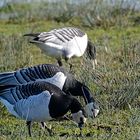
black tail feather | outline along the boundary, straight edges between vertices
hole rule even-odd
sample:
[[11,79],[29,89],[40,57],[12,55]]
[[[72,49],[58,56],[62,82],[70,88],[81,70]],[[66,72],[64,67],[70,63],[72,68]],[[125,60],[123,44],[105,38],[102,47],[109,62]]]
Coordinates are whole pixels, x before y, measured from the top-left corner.
[[36,37],[41,33],[31,33],[27,34],[22,35],[24,36],[27,36]]
[[37,43],[37,42],[39,39],[39,37],[38,37],[40,33],[34,33],[36,34],[32,33],[28,33],[30,34],[25,34],[22,36],[26,36],[33,37],[33,39],[28,42],[33,43]]
[[0,91],[11,88],[18,86],[16,85],[0,85]]

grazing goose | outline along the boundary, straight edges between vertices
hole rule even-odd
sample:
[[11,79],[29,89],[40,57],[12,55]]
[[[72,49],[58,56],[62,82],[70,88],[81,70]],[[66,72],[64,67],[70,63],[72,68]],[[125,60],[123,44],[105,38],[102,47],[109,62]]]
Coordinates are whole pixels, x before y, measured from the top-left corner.
[[40,81],[42,80],[51,83],[55,85],[65,92],[66,94],[70,94],[74,96],[82,96],[84,99],[86,104],[85,109],[86,112],[88,116],[93,118],[96,117],[99,112],[99,107],[98,105],[92,96],[92,94],[89,88],[77,80],[69,73],[63,68],[52,64],[40,64],[42,65],[37,65],[32,67],[24,68],[16,71],[0,73],[0,85],[6,85],[13,84],[17,85],[27,83],[33,81]]
[[28,126],[28,130],[30,137],[31,135],[31,122],[40,122],[43,124],[44,121],[48,121],[57,118],[61,117],[66,114],[69,110],[71,111],[73,120],[77,123],[79,128],[81,129],[86,120],[86,115],[82,106],[78,101],[77,99],[70,95],[65,94],[65,93],[56,86],[52,84],[46,82],[40,81],[36,81],[38,82],[34,82],[16,86],[10,85],[0,86],[0,100],[7,108],[10,113],[19,118],[22,119],[26,120],[26,122]]
[[[75,57],[81,57],[86,51],[87,53],[87,57],[88,55],[89,59],[93,60],[93,68],[95,68],[95,64],[97,64],[96,57],[96,49],[92,42],[88,40],[87,34],[80,30],[80,29],[72,27],[64,27],[66,28],[54,29],[48,32],[36,33],[31,33],[23,35],[25,36],[30,36],[34,38],[29,42],[36,44],[42,51],[48,55],[56,58],[59,65],[60,66],[62,66],[62,63],[61,58],[65,59],[66,63],[70,58]],[[70,69],[72,65],[70,63]]]

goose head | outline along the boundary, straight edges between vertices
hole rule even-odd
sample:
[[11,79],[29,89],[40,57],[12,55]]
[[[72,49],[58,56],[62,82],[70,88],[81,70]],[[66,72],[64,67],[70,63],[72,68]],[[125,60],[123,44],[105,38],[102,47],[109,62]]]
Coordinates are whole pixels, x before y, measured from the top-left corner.
[[80,129],[81,129],[86,121],[86,116],[87,116],[85,111],[81,104],[80,103],[77,99],[73,97],[73,102],[72,100],[71,108],[72,118],[75,123],[76,121],[76,123]]
[[77,123],[79,128],[81,129],[85,123],[87,119],[86,118],[85,113],[84,115],[84,111],[81,110],[77,112],[72,114],[72,116],[73,120]]
[[96,102],[92,96],[92,94],[90,90],[87,86],[82,86],[82,90],[84,98],[86,103],[85,110],[88,117],[94,118],[98,115],[99,111],[99,106],[97,102]]

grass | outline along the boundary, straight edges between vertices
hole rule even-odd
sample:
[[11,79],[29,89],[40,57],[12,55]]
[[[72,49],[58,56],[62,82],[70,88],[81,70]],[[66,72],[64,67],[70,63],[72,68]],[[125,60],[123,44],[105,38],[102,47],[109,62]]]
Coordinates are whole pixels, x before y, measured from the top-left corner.
[[[55,136],[49,136],[42,131],[37,123],[33,124],[33,137],[29,138],[26,127],[25,122],[17,119],[10,115],[4,107],[0,104],[0,140],[15,139],[41,139],[39,140],[48,139],[53,140],[66,139],[71,140],[73,139],[78,140],[82,139],[113,140],[135,140],[140,138],[140,112],[139,108],[140,104],[140,62],[140,25],[138,21],[136,22],[137,17],[139,17],[140,13],[138,12],[132,12],[129,8],[121,17],[120,10],[116,13],[116,8],[113,13],[118,15],[116,16],[109,16],[109,12],[106,10],[106,15],[109,19],[109,21],[101,15],[101,19],[100,24],[91,24],[92,18],[90,15],[88,26],[84,18],[79,18],[73,17],[68,20],[62,16],[56,18],[49,16],[39,20],[38,15],[32,15],[33,7],[22,5],[24,10],[20,11],[18,5],[13,5],[12,10],[20,12],[18,18],[3,20],[0,21],[0,72],[11,71],[21,68],[44,63],[56,63],[55,59],[48,57],[41,53],[40,49],[33,45],[28,43],[28,39],[22,36],[24,33],[35,32],[48,31],[52,29],[67,26],[75,26],[80,28],[86,32],[91,40],[95,43],[97,50],[97,55],[98,65],[95,70],[92,70],[91,62],[84,56],[83,58],[73,59],[74,65],[73,72],[76,78],[88,85],[92,91],[93,95],[100,105],[100,114],[93,120],[89,119],[86,125],[83,129],[83,137],[77,135],[81,132],[71,121],[56,122],[56,121],[47,122],[48,126],[51,126],[55,133]],[[20,16],[27,11],[30,10],[30,15],[32,20],[28,20],[27,16],[23,16],[20,20]],[[6,8],[1,11],[10,12]],[[90,9],[90,14],[95,13]],[[126,17],[125,21],[122,21],[124,17],[125,15]],[[81,59],[84,60],[82,64],[80,63]],[[38,4],[34,6],[38,9]],[[113,19],[113,23],[109,22]],[[121,25],[120,23],[115,21],[121,21]],[[42,14],[44,14],[44,7]],[[96,17],[96,11],[94,16]],[[62,134],[65,136],[60,136]]]
[[110,139],[135,139],[140,136],[139,135],[140,133],[139,122],[140,124],[139,119],[140,112],[138,109],[130,110],[121,110],[115,109],[117,110],[111,110],[108,112],[103,112],[97,118],[93,120],[89,120],[86,126],[82,129],[83,136],[78,136],[80,132],[78,128],[71,122],[70,121],[58,122],[51,122],[47,123],[49,127],[51,125],[52,129],[55,133],[54,136],[48,136],[48,134],[46,131],[45,135],[37,123],[34,123],[32,129],[32,138],[28,137],[27,129],[24,121],[18,120],[6,114],[6,116],[1,116],[1,117],[6,119],[1,119],[0,124],[0,130],[1,128],[0,134],[0,138],[4,140],[5,139],[52,139],[50,140],[57,139],[69,139],[69,140],[73,139],[77,140],[78,139],[95,139],[100,140],[105,139],[103,140]]

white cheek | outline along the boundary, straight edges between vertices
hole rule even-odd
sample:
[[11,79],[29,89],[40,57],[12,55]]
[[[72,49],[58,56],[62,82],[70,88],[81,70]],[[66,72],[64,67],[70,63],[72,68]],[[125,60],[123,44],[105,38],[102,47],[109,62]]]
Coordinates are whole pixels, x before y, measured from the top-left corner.
[[94,113],[95,117],[98,115],[99,111],[98,109],[94,109]]
[[[88,116],[88,117],[92,117],[92,118],[97,116],[99,112],[99,110],[98,109],[94,109],[93,104],[94,103],[90,103],[85,106],[85,110]],[[94,111],[94,112],[93,113],[93,111]]]
[[75,113],[72,114],[72,117],[73,119],[77,124],[80,123],[80,118],[83,117],[82,111],[80,110],[79,112]]
[[72,115],[73,121],[75,121],[78,125],[79,121],[79,117],[78,113],[73,113]]

